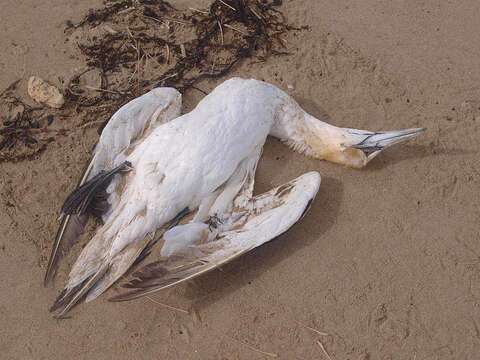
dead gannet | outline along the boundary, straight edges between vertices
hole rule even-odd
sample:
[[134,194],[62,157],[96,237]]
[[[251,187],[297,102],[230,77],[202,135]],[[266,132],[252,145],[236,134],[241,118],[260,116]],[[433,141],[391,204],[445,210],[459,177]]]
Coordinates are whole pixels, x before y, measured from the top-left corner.
[[181,94],[172,88],[157,88],[123,106],[112,117],[103,131],[90,163],[78,187],[67,199],[62,208],[61,222],[45,277],[45,283],[52,279],[63,248],[77,240],[83,229],[89,214],[100,213],[104,222],[81,253],[72,268],[65,288],[51,308],[62,316],[84,297],[88,301],[94,300],[132,267],[157,248],[152,245],[163,239],[163,245],[157,249],[156,260],[134,273],[134,279],[124,286],[130,290],[113,298],[123,300],[136,298],[190,279],[222,265],[285,232],[304,215],[320,187],[320,175],[316,172],[307,173],[262,195],[253,196],[254,176],[266,137],[270,135],[280,139],[296,150],[310,156],[360,169],[387,147],[415,136],[423,130],[419,128],[386,132],[374,132],[336,127],[321,121],[308,114],[286,93],[274,86],[261,81],[235,78],[224,82],[203,99],[191,113],[180,116]]

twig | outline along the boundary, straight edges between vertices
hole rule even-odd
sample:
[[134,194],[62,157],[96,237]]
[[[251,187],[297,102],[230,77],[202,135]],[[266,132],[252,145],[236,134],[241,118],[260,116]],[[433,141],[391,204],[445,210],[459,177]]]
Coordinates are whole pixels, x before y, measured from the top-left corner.
[[129,36],[132,40],[136,40],[135,39],[128,26],[127,25],[126,29]]
[[172,74],[163,78],[160,80],[159,79],[159,83],[160,83],[170,78],[174,77],[178,75],[179,74],[175,73],[173,74]]
[[163,23],[163,21],[159,19],[149,16],[145,15],[142,15],[142,17],[150,19],[155,21],[159,23]]
[[332,360],[332,359],[326,350],[324,346],[320,341],[321,340],[317,340],[317,344],[318,344],[322,351],[326,356],[329,359],[327,360]]
[[221,44],[224,45],[224,35],[222,25],[220,21],[218,19],[217,22],[220,30],[221,38]]
[[141,68],[141,64],[145,55],[144,52],[140,57],[141,49],[141,48],[138,42],[137,40],[137,46],[139,49],[137,52],[137,63],[136,65],[138,70],[137,71],[137,95],[140,87],[140,69],[144,74],[144,67],[142,70]]
[[237,11],[237,9],[221,0],[218,1],[232,10],[235,11]]
[[238,32],[244,35],[248,35],[248,34],[228,24],[226,24],[222,25],[230,29]]
[[132,80],[135,76],[137,72],[137,67],[136,64],[133,72],[130,76],[128,80],[128,84],[130,85],[132,81]]
[[215,69],[216,64],[216,60],[217,60],[215,56],[213,63],[212,64],[212,65],[210,73],[213,74]]
[[117,15],[120,15],[131,11],[135,9],[134,7],[130,7],[125,9],[124,10],[118,11]]
[[260,15],[255,12],[252,7],[249,7],[250,11],[260,20],[262,21],[263,19]]
[[169,64],[170,60],[170,48],[168,44],[166,44],[166,53],[167,51],[166,60],[167,64]]
[[116,91],[105,89],[103,89],[87,85],[85,85],[85,89],[86,88],[90,90],[101,92],[110,93],[120,95],[127,95],[131,93],[127,92],[124,92]]
[[329,336],[329,334],[324,332],[322,332],[313,328],[306,326],[304,326],[308,329],[312,331],[317,333],[318,334],[322,336]]
[[322,336],[329,336],[329,334],[318,330],[303,324],[298,321],[296,321],[298,324],[306,328],[307,329],[312,331]]
[[156,304],[162,306],[171,310],[173,310],[181,312],[187,314],[189,314],[190,313],[186,310],[174,307],[157,301],[148,296],[146,296],[147,299]]
[[[146,58],[151,60],[155,62],[157,65],[161,67],[162,65],[156,58],[149,54],[144,50],[144,52],[146,56]],[[155,49],[155,54],[153,55],[157,56],[158,55]],[[145,67],[147,67],[146,65]]]
[[[51,133],[55,134],[68,132],[69,130],[65,128],[55,129],[41,128],[37,129],[33,128],[29,128],[28,131],[33,134],[40,134]],[[24,130],[22,129],[17,129],[20,130]]]
[[163,17],[161,18],[172,22],[178,23],[184,25],[188,25],[191,23],[184,21],[183,21],[176,19],[168,17]]
[[189,7],[190,10],[196,12],[207,15],[209,14],[208,12],[204,11],[191,7]]
[[89,127],[93,127],[93,126],[101,124],[105,122],[104,120],[100,120],[98,121],[94,121],[88,122],[80,126],[76,127],[76,129],[83,129]]
[[185,46],[184,44],[180,44],[181,55],[184,59],[186,56],[186,51]]
[[278,354],[266,352],[258,349],[248,344],[238,340],[232,337],[228,337],[231,339],[247,347],[253,351],[257,352],[266,356],[273,358],[277,358],[279,357]]
[[196,90],[204,94],[204,95],[208,95],[209,94],[205,91],[199,88],[194,85],[192,85],[191,88]]

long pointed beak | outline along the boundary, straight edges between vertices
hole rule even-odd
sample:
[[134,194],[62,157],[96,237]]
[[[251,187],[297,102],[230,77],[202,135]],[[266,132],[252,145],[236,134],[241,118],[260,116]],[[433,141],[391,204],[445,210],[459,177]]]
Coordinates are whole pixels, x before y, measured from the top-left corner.
[[415,137],[422,133],[427,129],[423,128],[414,128],[408,129],[394,131],[380,132],[369,134],[361,141],[359,143],[349,146],[363,151],[367,157],[368,162],[369,161],[379,154],[383,150],[393,145],[407,140]]

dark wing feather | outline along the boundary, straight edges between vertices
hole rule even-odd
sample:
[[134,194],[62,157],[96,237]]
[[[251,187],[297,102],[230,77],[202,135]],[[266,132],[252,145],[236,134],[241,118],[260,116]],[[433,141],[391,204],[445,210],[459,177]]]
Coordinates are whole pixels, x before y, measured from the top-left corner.
[[[181,265],[168,265],[166,261],[157,261],[149,264],[133,274],[134,278],[122,286],[130,290],[111,298],[110,301],[125,301],[132,300],[175,285],[179,283],[200,275],[218,267],[222,263],[212,263],[204,259],[193,260]],[[230,257],[226,262],[233,260]],[[240,252],[237,256],[241,255]]]
[[79,215],[75,214],[73,215],[62,215],[61,224],[57,232],[53,248],[52,249],[44,279],[44,285],[46,286],[53,278],[57,269],[61,259],[73,246],[78,238],[83,234],[85,226],[88,220],[88,215]]
[[103,170],[80,186],[68,196],[61,210],[63,214],[77,214],[81,215],[86,213],[88,210],[97,208],[96,201],[104,199],[103,193],[115,175],[119,173],[131,170],[131,164],[127,161],[109,171]]

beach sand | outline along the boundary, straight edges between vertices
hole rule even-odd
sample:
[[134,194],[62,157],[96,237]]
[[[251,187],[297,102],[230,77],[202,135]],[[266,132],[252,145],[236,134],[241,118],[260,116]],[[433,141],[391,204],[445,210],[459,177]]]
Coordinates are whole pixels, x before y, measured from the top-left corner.
[[[290,22],[311,28],[287,39],[290,56],[273,58],[262,64],[242,64],[232,75],[266,80],[288,91],[313,115],[326,111],[337,125],[373,130],[386,130],[423,126],[429,130],[415,141],[390,149],[360,171],[306,158],[295,153],[277,141],[269,138],[257,174],[257,192],[261,192],[313,169],[322,173],[322,186],[309,214],[285,235],[222,268],[183,285],[132,302],[116,303],[107,302],[114,289],[94,302],[76,307],[68,320],[55,320],[47,310],[64,283],[68,270],[79,249],[62,266],[54,285],[46,288],[41,283],[56,230],[58,208],[79,177],[89,157],[88,152],[99,136],[94,128],[71,132],[49,145],[48,149],[34,160],[0,164],[0,359],[267,359],[276,354],[281,359],[328,359],[322,348],[335,360],[416,359],[478,359],[480,355],[480,113],[480,3],[476,0],[447,1],[327,0],[284,1],[283,9]],[[82,62],[63,35],[65,20],[78,20],[89,8],[101,5],[99,1],[24,1],[3,0],[0,9],[0,90],[16,79],[37,75],[59,86],[58,77],[81,67]],[[206,7],[208,1],[171,1],[178,7]],[[202,95],[191,90],[185,96],[186,105],[192,107]],[[155,302],[160,302],[189,312],[171,310]],[[217,82],[203,84],[210,91]]]

